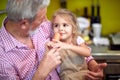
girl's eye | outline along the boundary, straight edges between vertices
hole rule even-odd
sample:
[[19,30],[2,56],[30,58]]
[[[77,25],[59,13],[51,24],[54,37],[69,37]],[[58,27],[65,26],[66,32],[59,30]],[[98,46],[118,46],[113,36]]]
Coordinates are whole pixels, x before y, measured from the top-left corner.
[[65,27],[69,26],[67,24],[63,24],[64,28]]
[[58,24],[54,24],[53,27],[58,27],[59,25]]

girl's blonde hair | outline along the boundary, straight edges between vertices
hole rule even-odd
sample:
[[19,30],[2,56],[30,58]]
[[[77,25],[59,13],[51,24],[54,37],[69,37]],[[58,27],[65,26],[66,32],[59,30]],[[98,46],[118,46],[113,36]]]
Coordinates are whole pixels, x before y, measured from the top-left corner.
[[77,44],[76,39],[79,34],[78,29],[78,24],[77,19],[75,14],[74,14],[70,11],[66,9],[60,9],[58,10],[53,14],[52,19],[52,23],[54,19],[54,18],[59,15],[61,17],[62,17],[72,25],[72,31],[73,29],[72,33],[73,31],[72,38],[73,36],[72,43],[76,45]]

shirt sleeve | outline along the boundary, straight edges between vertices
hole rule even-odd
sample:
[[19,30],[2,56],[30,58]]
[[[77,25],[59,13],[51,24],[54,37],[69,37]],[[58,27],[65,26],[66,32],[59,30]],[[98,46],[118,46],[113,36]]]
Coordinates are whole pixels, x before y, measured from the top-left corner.
[[79,45],[85,42],[83,38],[79,36],[77,38],[77,44]]
[[20,80],[18,76],[17,75],[19,74],[16,74],[15,70],[12,65],[11,65],[6,61],[2,59],[0,59],[0,80]]
[[46,21],[44,22],[39,26],[40,28],[40,30],[41,28],[43,32],[45,37],[47,38],[45,39],[50,38],[52,37],[53,29],[52,31],[52,26],[50,21]]
[[92,60],[94,59],[92,55],[88,57],[85,57],[87,63],[88,63]]

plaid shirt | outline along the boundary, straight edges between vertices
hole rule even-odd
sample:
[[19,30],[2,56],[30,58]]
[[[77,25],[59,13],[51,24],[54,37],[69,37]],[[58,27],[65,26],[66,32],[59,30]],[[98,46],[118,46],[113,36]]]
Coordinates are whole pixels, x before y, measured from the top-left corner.
[[[51,36],[52,29],[51,27],[51,23],[48,21],[42,23],[39,27],[38,31],[32,36],[31,36],[33,43],[35,47],[35,49],[31,49],[29,48],[25,45],[18,41],[6,31],[4,24],[7,22],[7,18],[4,22],[4,23],[1,29],[0,30],[0,80],[31,80],[44,54],[45,50],[45,45],[46,41],[49,41]],[[58,74],[57,74],[56,70],[53,70],[48,76],[46,80],[59,80]],[[88,63],[92,58],[93,60],[93,57],[91,56],[87,58],[86,59]]]
[[[6,31],[4,24],[7,22],[7,18],[4,22],[4,23],[1,29],[0,30],[0,80],[32,80],[32,78],[44,54],[45,50],[45,42],[48,41],[51,35],[51,23],[48,21],[45,22],[40,25],[38,30],[31,38],[35,47],[35,49],[31,49],[29,48],[25,45],[18,41]],[[57,74],[56,70],[53,70],[48,76],[46,80],[59,80],[58,74]]]

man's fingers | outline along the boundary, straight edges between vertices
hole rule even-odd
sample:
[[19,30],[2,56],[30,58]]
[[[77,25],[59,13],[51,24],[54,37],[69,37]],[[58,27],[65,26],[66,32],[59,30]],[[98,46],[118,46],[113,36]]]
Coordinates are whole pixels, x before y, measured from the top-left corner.
[[52,54],[57,50],[54,48],[50,50],[47,54]]
[[88,74],[87,74],[85,78],[85,80],[98,80],[98,78],[96,78]]
[[93,80],[101,80],[103,78],[101,76],[95,73],[90,71],[89,73],[88,71],[88,75],[87,73],[86,77],[88,80],[90,79]]
[[97,65],[100,67],[98,68],[103,69],[107,67],[107,63],[101,63]]

